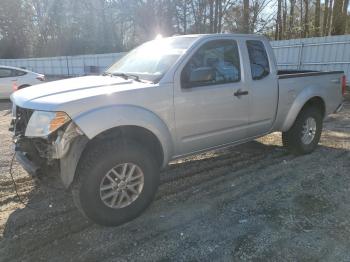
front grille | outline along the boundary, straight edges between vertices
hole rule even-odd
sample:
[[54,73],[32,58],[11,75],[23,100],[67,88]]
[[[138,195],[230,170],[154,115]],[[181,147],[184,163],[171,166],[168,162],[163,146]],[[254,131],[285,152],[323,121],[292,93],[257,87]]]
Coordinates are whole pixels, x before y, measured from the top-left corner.
[[30,118],[33,113],[33,110],[29,109],[22,108],[17,106],[16,109],[16,114],[14,122],[14,132],[15,136],[24,136],[26,128],[28,124]]

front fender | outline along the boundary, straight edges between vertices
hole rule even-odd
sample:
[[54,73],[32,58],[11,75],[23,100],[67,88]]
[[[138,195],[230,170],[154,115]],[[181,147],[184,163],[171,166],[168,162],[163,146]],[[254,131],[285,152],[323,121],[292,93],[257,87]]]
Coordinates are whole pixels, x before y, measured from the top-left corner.
[[159,140],[163,150],[164,156],[163,167],[167,164],[173,153],[173,142],[171,134],[167,126],[161,118],[147,109],[141,107],[129,105],[113,105],[87,111],[73,118],[73,120],[85,134],[90,139],[107,130],[113,128],[120,126],[136,126],[144,128],[153,133]]
[[287,131],[291,128],[295,121],[299,113],[303,107],[309,100],[313,98],[318,97],[325,101],[324,96],[323,98],[324,94],[320,91],[323,89],[321,89],[316,86],[310,86],[303,88],[301,92],[297,95],[292,104],[283,123],[281,130],[283,132]]

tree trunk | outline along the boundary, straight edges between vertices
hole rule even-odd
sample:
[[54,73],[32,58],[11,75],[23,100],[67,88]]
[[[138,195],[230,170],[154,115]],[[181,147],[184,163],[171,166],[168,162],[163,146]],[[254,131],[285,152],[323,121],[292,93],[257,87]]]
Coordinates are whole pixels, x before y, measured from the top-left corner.
[[183,22],[184,34],[187,34],[187,1],[184,1],[183,6]]
[[301,34],[301,37],[304,37],[304,33],[303,22],[303,16],[304,18],[303,13],[303,0],[300,0],[300,24],[301,32],[300,30]]
[[304,7],[305,11],[304,20],[304,27],[303,36],[304,38],[309,36],[309,0],[304,0]]
[[330,0],[329,4],[328,13],[327,26],[326,31],[327,29],[327,35],[330,35],[332,26],[333,9],[333,0]]
[[325,7],[323,21],[322,35],[324,36],[328,35],[327,26],[329,9],[328,4],[329,4],[329,0],[325,0],[325,5],[324,5]]
[[283,33],[282,38],[284,39],[286,34],[287,28],[287,0],[284,0],[283,5],[283,27],[282,25]]
[[343,0],[335,0],[333,10],[333,17],[331,33],[333,35],[343,35],[345,32],[345,26],[346,18],[343,13]]
[[295,4],[296,0],[290,0],[290,8],[289,25],[289,33],[288,37],[291,38],[293,34],[294,22],[294,12]]
[[218,10],[219,0],[215,0],[215,5],[214,20],[214,32],[217,33],[218,31]]
[[250,32],[249,27],[250,29],[249,22],[249,0],[243,0],[243,31],[244,33],[248,33]]
[[277,40],[278,40],[278,33],[279,31],[278,22],[276,18],[275,25],[275,35],[274,39]]
[[315,29],[315,36],[320,36],[320,4],[321,6],[320,0],[316,0],[315,7],[315,25],[314,23]]
[[345,23],[344,29],[344,33],[346,32],[347,26],[348,14],[347,9],[348,11],[349,0],[344,0],[343,7],[344,25]]
[[210,28],[210,33],[213,33],[214,29],[213,27],[214,25],[214,0],[209,0],[209,12]]
[[223,12],[222,11],[222,0],[218,0],[219,4],[218,9],[219,7],[218,14],[218,33],[221,33],[222,21]]
[[278,36],[277,35],[278,40],[282,40],[283,31],[282,24],[282,0],[278,0],[278,4],[277,17],[277,26],[278,24],[277,28],[278,28],[277,32]]

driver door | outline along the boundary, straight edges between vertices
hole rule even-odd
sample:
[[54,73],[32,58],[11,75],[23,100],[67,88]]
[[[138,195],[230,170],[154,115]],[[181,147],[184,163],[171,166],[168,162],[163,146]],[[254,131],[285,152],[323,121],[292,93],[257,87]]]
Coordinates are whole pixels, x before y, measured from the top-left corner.
[[177,151],[181,155],[209,148],[231,143],[245,138],[247,134],[247,130],[249,106],[249,95],[248,90],[245,85],[241,80],[241,71],[240,56],[236,40],[213,40],[203,44],[191,57],[185,64],[177,75],[178,82],[176,84],[174,92],[175,115],[177,139],[179,147]]

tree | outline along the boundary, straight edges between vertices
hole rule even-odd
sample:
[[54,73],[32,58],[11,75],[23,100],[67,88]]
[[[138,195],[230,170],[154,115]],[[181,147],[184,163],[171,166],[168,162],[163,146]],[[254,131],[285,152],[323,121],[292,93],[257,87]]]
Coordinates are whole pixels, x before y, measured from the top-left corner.
[[329,13],[329,8],[328,3],[329,5],[329,0],[325,0],[324,9],[323,24],[323,28],[322,35],[324,36],[328,35],[328,31],[327,29]]
[[294,22],[294,18],[295,20],[294,16],[295,14],[294,12],[295,8],[296,0],[290,0],[290,5],[289,22],[289,28],[288,37],[291,38],[293,34]]
[[304,19],[304,28],[302,36],[302,37],[306,38],[305,37],[309,36],[309,0],[304,0],[304,8],[305,12]]
[[315,18],[314,22],[315,32],[315,36],[320,36],[320,24],[321,4],[320,0],[316,0],[315,5]]
[[276,26],[275,39],[277,40],[281,40],[282,38],[283,31],[282,24],[282,0],[277,0],[278,7],[277,12]]
[[345,33],[346,21],[346,17],[343,12],[343,8],[344,2],[343,0],[336,0],[334,1],[333,14],[333,18],[331,30],[331,34],[334,35],[341,35]]
[[243,0],[243,31],[244,33],[248,33],[250,32],[249,23],[249,0]]

